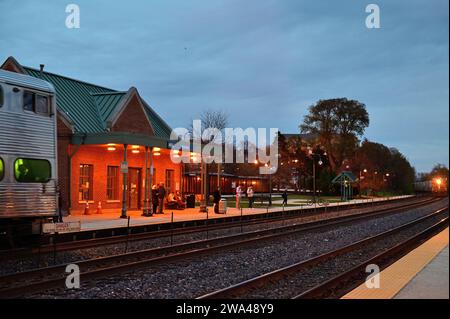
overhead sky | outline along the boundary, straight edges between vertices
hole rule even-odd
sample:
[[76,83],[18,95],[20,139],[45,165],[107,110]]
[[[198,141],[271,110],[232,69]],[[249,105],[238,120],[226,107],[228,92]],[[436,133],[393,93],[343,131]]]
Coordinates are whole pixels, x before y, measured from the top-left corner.
[[[449,33],[448,0],[410,0],[406,1],[350,0],[305,1],[295,0],[149,0],[137,1],[76,0],[68,1],[0,0],[0,62],[13,55],[21,64],[38,68],[42,62],[48,71],[120,90],[135,86],[147,102],[173,127],[185,127],[205,109],[219,109],[228,112],[231,127],[278,127],[282,132],[295,133],[309,105],[320,99],[343,97],[358,100],[366,104],[371,123],[365,134],[368,139],[398,148],[419,171],[429,171],[435,163],[449,164]],[[366,5],[374,3],[380,7],[381,27],[377,29],[366,29]],[[80,29],[66,28],[66,7],[71,2],[80,7]]]

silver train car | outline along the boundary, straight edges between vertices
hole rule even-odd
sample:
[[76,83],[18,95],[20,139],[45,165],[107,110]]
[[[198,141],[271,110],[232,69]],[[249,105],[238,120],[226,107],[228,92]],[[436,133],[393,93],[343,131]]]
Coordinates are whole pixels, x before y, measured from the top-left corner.
[[436,177],[431,180],[418,182],[414,183],[414,188],[416,193],[429,193],[434,195],[435,196],[443,197],[448,196],[448,181],[447,177]]
[[417,192],[432,192],[432,181],[422,181],[420,182],[415,182],[414,185],[414,190]]
[[55,90],[52,84],[37,78],[8,71],[0,70],[0,226],[9,226],[20,223],[30,229],[44,218],[54,217],[58,213],[57,173],[56,104]]

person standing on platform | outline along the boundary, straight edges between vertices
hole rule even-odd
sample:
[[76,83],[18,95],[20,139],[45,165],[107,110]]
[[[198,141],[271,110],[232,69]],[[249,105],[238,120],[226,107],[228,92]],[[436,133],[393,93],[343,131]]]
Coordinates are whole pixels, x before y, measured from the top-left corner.
[[237,189],[236,187],[236,209],[240,209],[240,203],[242,194],[242,190],[241,185],[238,185]]
[[164,183],[160,183],[160,185],[158,189],[159,207],[159,214],[163,214],[164,206],[164,201],[166,193],[165,186],[164,188]]
[[159,201],[158,190],[156,185],[153,185],[152,188],[152,198],[153,214],[158,214],[157,209],[159,205]]
[[249,208],[253,208],[254,198],[254,192],[252,186],[249,186],[247,190],[247,195],[249,202]]
[[288,201],[288,197],[287,190],[285,189],[282,195],[283,201],[282,205],[284,206],[287,205]]
[[221,195],[220,190],[218,187],[214,192],[213,194],[214,206],[214,211],[217,215],[219,212],[219,203],[221,199]]

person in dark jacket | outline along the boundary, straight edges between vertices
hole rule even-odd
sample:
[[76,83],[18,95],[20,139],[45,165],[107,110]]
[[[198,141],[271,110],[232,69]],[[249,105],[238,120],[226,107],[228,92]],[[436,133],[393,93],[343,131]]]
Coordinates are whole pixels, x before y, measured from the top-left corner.
[[288,201],[288,196],[286,188],[282,194],[283,201],[282,205],[287,205]]
[[253,208],[254,198],[254,191],[252,186],[250,185],[247,189],[247,195],[249,203],[249,208]]
[[159,208],[158,214],[163,214],[164,206],[164,201],[166,193],[165,186],[164,188],[164,183],[160,183],[160,185],[158,189]]
[[153,185],[152,190],[152,198],[153,214],[156,214],[159,203],[158,190],[156,185]]
[[221,197],[220,189],[218,188],[214,191],[213,195],[214,211],[215,213],[219,213],[219,204]]

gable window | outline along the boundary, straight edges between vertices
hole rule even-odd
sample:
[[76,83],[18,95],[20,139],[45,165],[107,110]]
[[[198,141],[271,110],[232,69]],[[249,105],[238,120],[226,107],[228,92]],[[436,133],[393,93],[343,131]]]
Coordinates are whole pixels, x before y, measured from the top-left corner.
[[27,111],[34,112],[37,114],[44,115],[50,115],[49,99],[47,96],[38,94],[30,91],[24,91],[23,96],[23,109]]
[[118,200],[119,198],[119,167],[117,166],[108,166],[107,169],[107,200]]
[[80,166],[79,183],[79,201],[88,201],[93,200],[93,165],[85,164],[81,164]]
[[29,183],[46,183],[50,180],[51,176],[51,165],[49,161],[42,159],[38,159],[18,158],[14,163],[14,172],[15,178],[18,182]]

